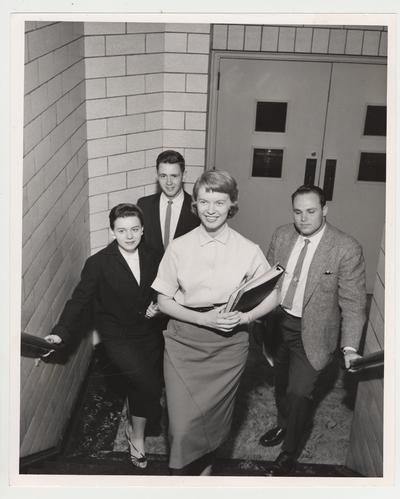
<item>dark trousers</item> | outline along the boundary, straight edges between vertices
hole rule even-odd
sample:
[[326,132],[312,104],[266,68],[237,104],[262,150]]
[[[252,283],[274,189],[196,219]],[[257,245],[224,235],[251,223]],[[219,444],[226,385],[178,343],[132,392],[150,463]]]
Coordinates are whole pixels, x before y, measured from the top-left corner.
[[155,334],[149,331],[147,337],[136,337],[122,334],[116,338],[102,337],[104,346],[108,356],[115,366],[117,366],[127,380],[128,390],[127,394],[129,406],[130,415],[146,418],[155,423],[159,421],[161,413],[160,399],[162,388],[162,359],[163,345],[161,333]]
[[301,318],[294,317],[281,310],[277,322],[280,339],[274,358],[275,395],[278,412],[278,425],[286,430],[282,450],[287,452],[296,453],[307,429],[311,426],[311,396],[320,373],[312,367],[306,356],[301,337]]

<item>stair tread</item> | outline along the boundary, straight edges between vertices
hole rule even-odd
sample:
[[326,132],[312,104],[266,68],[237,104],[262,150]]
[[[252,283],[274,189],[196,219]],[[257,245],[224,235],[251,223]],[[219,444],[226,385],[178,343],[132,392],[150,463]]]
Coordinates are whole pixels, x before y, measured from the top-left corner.
[[[167,456],[163,455],[149,455],[149,467],[145,470],[137,470],[130,464],[128,452],[103,451],[94,456],[80,455],[62,456],[52,461],[46,461],[39,465],[30,467],[29,473],[38,474],[69,474],[92,475],[96,474],[115,475],[169,475]],[[272,462],[264,461],[237,459],[217,459],[214,469],[214,476],[263,476],[266,470],[270,468]],[[295,476],[360,476],[343,466],[336,466],[319,464],[297,463]]]

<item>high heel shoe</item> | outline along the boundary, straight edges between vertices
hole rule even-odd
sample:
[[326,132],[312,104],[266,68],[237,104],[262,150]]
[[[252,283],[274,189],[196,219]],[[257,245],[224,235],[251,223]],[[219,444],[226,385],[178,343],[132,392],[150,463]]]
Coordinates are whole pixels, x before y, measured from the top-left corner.
[[135,447],[130,438],[129,431],[128,433],[128,428],[125,428],[125,434],[129,445],[130,459],[133,465],[138,468],[143,469],[147,468],[147,459],[146,455],[142,453]]

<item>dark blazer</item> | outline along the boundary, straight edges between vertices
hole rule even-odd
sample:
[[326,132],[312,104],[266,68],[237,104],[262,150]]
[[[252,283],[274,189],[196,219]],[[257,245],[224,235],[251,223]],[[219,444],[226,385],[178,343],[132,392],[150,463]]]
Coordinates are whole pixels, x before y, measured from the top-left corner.
[[156,294],[150,287],[156,276],[161,256],[154,250],[146,247],[142,240],[138,249],[141,278],[140,287],[120,251],[115,240],[105,248],[87,259],[81,274],[81,279],[66,304],[57,324],[52,330],[52,334],[58,334],[66,343],[70,340],[80,316],[92,306],[94,314],[94,325],[103,337],[112,336],[122,330],[128,330],[138,334],[144,334],[150,330],[157,330],[159,319],[145,319],[145,313],[150,302],[156,300]]
[[[340,334],[340,345],[353,347],[358,349],[366,317],[365,265],[361,246],[355,239],[327,223],[325,232],[316,250],[310,266],[305,289],[302,317],[302,341],[308,360],[315,369],[320,370],[329,362],[331,355],[337,348]],[[278,228],[273,235],[267,256],[268,261],[272,265],[278,262],[285,267],[298,236],[293,223]]]
[[[164,251],[160,221],[159,211],[159,207],[161,192],[153,195],[143,197],[138,200],[137,204],[142,210],[144,214],[144,239],[147,245],[163,253]],[[173,237],[174,239],[185,234],[198,226],[200,222],[198,218],[191,210],[191,205],[192,199],[190,195],[184,191],[184,199],[180,215],[174,236]]]

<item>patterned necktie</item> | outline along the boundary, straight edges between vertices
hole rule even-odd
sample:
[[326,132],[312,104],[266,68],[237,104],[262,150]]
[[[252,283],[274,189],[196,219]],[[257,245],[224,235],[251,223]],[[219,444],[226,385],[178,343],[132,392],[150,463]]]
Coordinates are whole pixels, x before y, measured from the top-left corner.
[[172,201],[168,199],[168,205],[166,211],[165,221],[164,230],[164,249],[166,249],[169,243],[170,237],[170,227],[171,221],[172,205]]
[[307,251],[310,240],[308,239],[304,239],[304,244],[299,255],[292,277],[283,301],[281,305],[284,308],[290,310],[293,305],[293,301],[301,273],[302,268],[303,264]]

